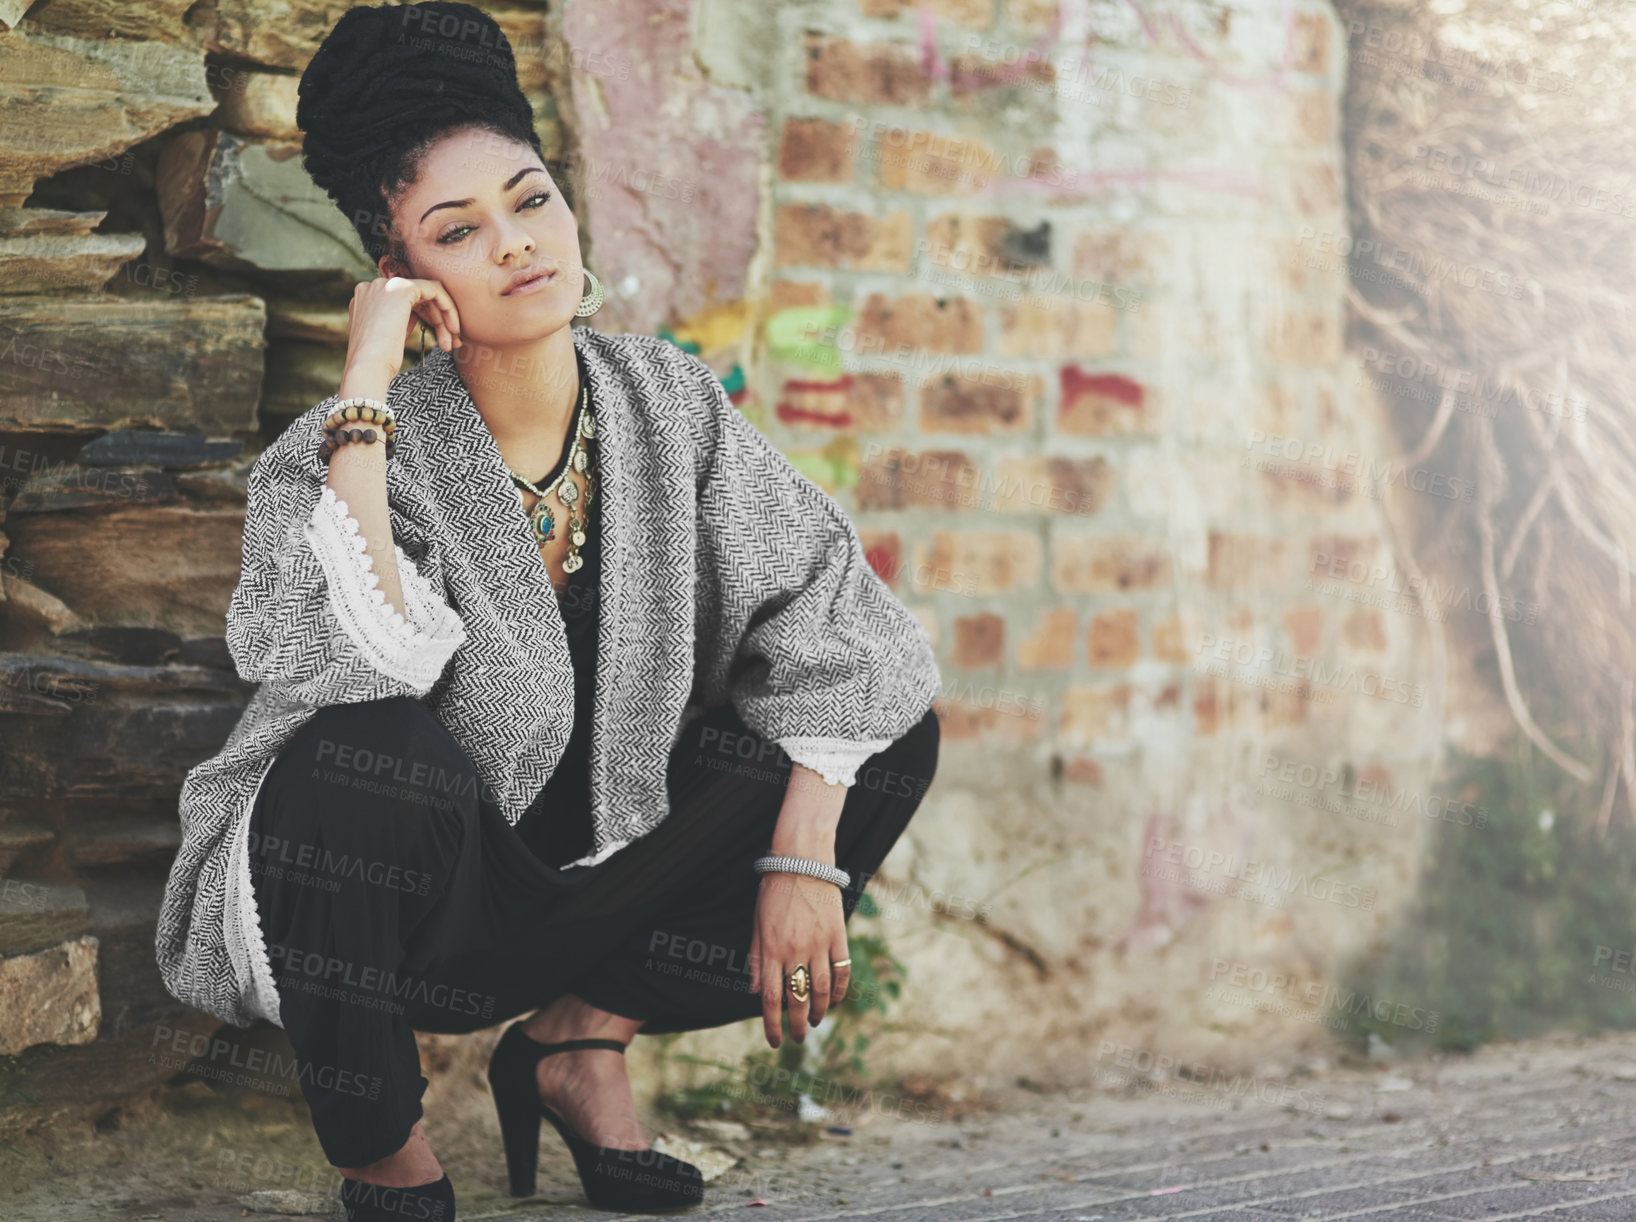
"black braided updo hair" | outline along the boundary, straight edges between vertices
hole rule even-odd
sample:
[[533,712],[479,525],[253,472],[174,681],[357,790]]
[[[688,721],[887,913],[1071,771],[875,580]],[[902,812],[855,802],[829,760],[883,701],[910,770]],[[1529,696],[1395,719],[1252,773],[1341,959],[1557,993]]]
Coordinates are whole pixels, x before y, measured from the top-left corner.
[[452,129],[475,125],[542,151],[529,104],[518,83],[512,46],[493,18],[470,4],[429,0],[423,4],[359,6],[344,13],[316,51],[299,80],[296,122],[303,133],[302,162],[310,175],[354,225],[372,262],[389,252],[402,259],[403,245],[392,233],[390,199],[414,180],[429,146]]

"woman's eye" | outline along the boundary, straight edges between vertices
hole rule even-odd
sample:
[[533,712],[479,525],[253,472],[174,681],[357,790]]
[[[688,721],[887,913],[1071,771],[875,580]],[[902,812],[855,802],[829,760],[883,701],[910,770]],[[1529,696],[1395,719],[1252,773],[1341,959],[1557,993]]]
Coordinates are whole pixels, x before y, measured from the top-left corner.
[[[460,239],[474,227],[470,226],[458,226],[437,238],[438,244],[449,244]],[[535,201],[539,201],[539,207],[550,200],[551,196],[550,191],[536,193],[524,201],[522,206],[534,205]]]

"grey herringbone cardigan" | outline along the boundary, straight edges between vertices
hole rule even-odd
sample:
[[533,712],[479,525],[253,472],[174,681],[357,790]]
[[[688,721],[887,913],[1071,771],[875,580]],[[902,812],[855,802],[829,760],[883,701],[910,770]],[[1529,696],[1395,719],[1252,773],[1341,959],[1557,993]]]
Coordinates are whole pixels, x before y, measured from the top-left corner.
[[[320,706],[404,695],[423,698],[472,758],[486,792],[514,823],[550,776],[571,734],[573,671],[556,595],[497,446],[466,390],[453,356],[438,350],[391,381],[388,397],[400,423],[386,486],[407,618],[385,603],[355,521],[329,488],[316,450],[333,395],[303,414],[255,461],[249,476],[241,576],[229,607],[225,639],[241,677],[259,685],[220,753],[191,769],[180,792],[182,844],[170,870],[158,923],[155,949],[166,988],[181,1001],[236,1025],[280,1016],[256,913],[246,850],[249,812],[267,769],[284,743]],[[667,816],[666,759],[688,718],[728,700],[750,728],[837,783],[851,783],[857,765],[913,727],[935,698],[941,682],[928,634],[871,568],[847,515],[741,415],[707,364],[661,338],[573,329],[596,401],[602,567],[590,768],[594,863],[649,832]]]

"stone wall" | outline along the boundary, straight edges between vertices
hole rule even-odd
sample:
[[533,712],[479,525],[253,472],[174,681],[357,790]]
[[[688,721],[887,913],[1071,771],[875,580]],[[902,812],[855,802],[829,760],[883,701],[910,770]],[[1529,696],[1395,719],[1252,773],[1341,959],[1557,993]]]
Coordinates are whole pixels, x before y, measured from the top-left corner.
[[[905,987],[871,1053],[872,1070],[966,1079],[1082,1080],[1133,1055],[1286,1066],[1326,1038],[1312,1014],[1217,986],[1264,971],[1309,992],[1333,979],[1411,894],[1422,822],[1398,800],[1425,792],[1442,713],[1428,701],[1419,621],[1375,605],[1396,582],[1385,516],[1392,504],[1445,494],[1390,466],[1391,444],[1343,343],[1345,222],[1339,133],[1340,29],[1325,5],[1148,4],[865,0],[768,6],[748,0],[572,0],[562,6],[486,6],[508,30],[548,149],[570,178],[588,263],[610,289],[598,328],[663,333],[709,360],[742,410],[856,518],[875,566],[928,627],[944,668],[942,766],[920,814],[871,889],[881,915],[855,919],[905,962]],[[175,792],[188,766],[217,750],[247,696],[220,638],[239,558],[244,473],[260,445],[339,382],[351,281],[371,274],[348,227],[291,156],[296,75],[345,4],[268,0],[144,6],[142,20],[103,0],[0,4],[0,108],[52,121],[5,124],[0,148],[0,472],[0,1128],[53,1103],[93,1111],[176,1072],[149,1058],[160,1032],[213,1030],[165,996],[152,961],[152,921],[176,835]],[[680,1048],[727,1055],[757,1046],[754,1023],[685,1036]]]
[[[240,559],[246,470],[267,439],[339,383],[351,282],[374,274],[346,220],[301,170],[294,114],[298,73],[347,3],[221,3],[130,6],[93,0],[0,3],[0,510],[0,1129],[31,1122],[49,1108],[97,1112],[176,1075],[190,1036],[218,1027],[165,993],[153,957],[153,928],[166,871],[179,839],[176,799],[186,769],[218,750],[252,689],[236,677],[221,634]],[[551,153],[561,151],[539,7],[521,3],[495,12],[521,51],[520,72]]]

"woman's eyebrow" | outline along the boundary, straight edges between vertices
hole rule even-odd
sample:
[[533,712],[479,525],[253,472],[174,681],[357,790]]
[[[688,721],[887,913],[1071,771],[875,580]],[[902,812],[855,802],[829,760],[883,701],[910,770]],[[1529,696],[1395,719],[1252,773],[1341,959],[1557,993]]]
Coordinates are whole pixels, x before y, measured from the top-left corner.
[[[466,206],[474,202],[473,198],[469,197],[464,199],[447,201],[431,206],[423,215],[418,223],[422,223],[431,213],[440,209],[461,207]],[[514,186],[526,175],[532,172],[545,173],[544,168],[536,166],[528,166],[520,170],[503,185],[502,191],[508,191]]]

